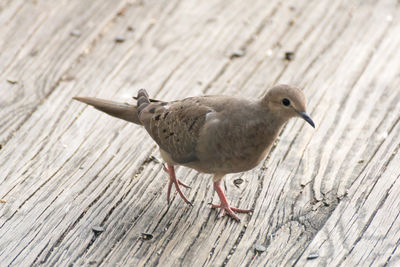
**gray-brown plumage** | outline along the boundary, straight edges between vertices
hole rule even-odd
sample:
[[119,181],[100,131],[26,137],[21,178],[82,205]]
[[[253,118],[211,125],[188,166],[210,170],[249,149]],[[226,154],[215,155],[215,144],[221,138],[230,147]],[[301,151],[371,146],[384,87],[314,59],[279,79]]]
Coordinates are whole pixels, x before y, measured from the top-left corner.
[[270,89],[262,99],[251,100],[242,98],[227,96],[206,96],[192,97],[177,101],[167,102],[149,99],[146,91],[142,89],[138,91],[137,106],[93,98],[76,97],[75,99],[88,104],[110,115],[144,126],[147,131],[160,148],[161,155],[168,167],[163,169],[170,174],[170,182],[168,188],[168,203],[172,185],[174,184],[178,192],[185,202],[190,203],[180,189],[180,185],[187,187],[175,177],[174,165],[181,165],[195,169],[200,172],[214,174],[214,188],[222,203],[211,207],[221,209],[220,217],[226,212],[235,219],[239,220],[235,212],[247,213],[251,211],[238,209],[230,206],[220,186],[221,179],[228,173],[244,172],[253,168],[267,155],[273,143],[287,120],[293,117],[300,117],[304,119],[314,127],[314,123],[306,112],[305,98],[301,90],[288,85],[279,85]]

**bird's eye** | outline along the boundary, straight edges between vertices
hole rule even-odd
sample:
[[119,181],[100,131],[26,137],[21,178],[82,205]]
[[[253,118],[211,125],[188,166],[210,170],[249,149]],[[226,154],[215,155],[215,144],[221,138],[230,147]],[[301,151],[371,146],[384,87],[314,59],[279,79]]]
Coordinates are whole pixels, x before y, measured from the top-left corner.
[[285,97],[282,101],[282,104],[285,106],[289,106],[290,104],[290,100],[286,98]]

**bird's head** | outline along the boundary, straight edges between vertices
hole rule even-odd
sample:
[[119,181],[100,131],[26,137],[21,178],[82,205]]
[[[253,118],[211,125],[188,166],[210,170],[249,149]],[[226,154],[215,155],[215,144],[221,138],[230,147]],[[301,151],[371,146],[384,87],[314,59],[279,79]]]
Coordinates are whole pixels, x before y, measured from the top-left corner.
[[311,118],[306,111],[306,102],[305,97],[302,91],[295,87],[288,85],[278,85],[271,88],[267,93],[262,100],[262,105],[268,108],[272,112],[281,118],[287,120],[293,117],[300,117],[307,121],[311,126],[315,128],[315,125]]

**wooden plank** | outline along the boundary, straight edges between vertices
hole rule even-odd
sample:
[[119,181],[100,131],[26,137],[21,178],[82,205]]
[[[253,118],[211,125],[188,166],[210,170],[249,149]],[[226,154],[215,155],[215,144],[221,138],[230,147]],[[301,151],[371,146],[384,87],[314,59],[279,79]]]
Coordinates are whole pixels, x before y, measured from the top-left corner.
[[[71,1],[67,3],[63,1],[13,1],[2,10],[0,33],[1,38],[0,43],[0,85],[3,92],[0,96],[0,142],[3,146],[10,139],[12,135],[36,109],[46,97],[50,95],[60,82],[73,78],[65,74],[72,65],[78,56],[88,52],[94,40],[123,6],[126,1]],[[77,31],[77,36],[71,36],[72,31]]]
[[[364,2],[280,1],[227,2],[222,0],[199,3],[195,1],[164,1],[124,3],[107,13],[108,4],[102,2],[88,11],[76,2],[58,8],[36,13],[40,17],[49,12],[44,23],[57,29],[65,18],[76,16],[81,21],[90,21],[94,9],[97,23],[89,37],[72,41],[65,36],[47,48],[51,53],[29,66],[30,74],[18,69],[22,62],[9,67],[28,80],[26,93],[40,83],[44,93],[35,95],[31,109],[22,108],[26,119],[14,120],[5,136],[6,144],[0,151],[0,198],[7,202],[0,204],[0,263],[20,265],[64,265],[68,264],[127,265],[237,265],[348,264],[393,263],[398,260],[396,223],[397,191],[399,128],[400,101],[398,63],[400,38],[399,19],[391,14],[399,8],[395,1]],[[210,211],[208,203],[217,199],[212,190],[210,176],[179,167],[177,175],[193,188],[184,192],[195,202],[191,209],[175,196],[170,207],[166,205],[166,179],[160,165],[150,157],[158,155],[155,145],[140,127],[116,120],[70,100],[75,94],[127,100],[141,87],[147,87],[152,96],[169,100],[204,93],[221,93],[254,96],[262,95],[267,87],[278,82],[297,84],[305,88],[312,115],[318,126],[314,131],[299,120],[289,122],[269,158],[259,167],[247,173],[226,176],[225,183],[228,197],[233,204],[245,208],[255,208],[251,216],[243,216],[240,224],[226,218],[217,220],[215,211]],[[25,44],[18,38],[24,51],[37,40],[45,45],[51,39],[44,29]],[[255,254],[253,244],[262,244],[268,248],[265,253]],[[24,97],[8,106],[25,107],[28,100]],[[295,51],[294,61],[284,61],[285,51]],[[106,230],[97,236],[90,228],[100,224]],[[232,184],[238,176],[246,181],[238,188]],[[245,51],[244,56],[230,57],[237,49]],[[142,240],[141,233],[153,234],[152,240]],[[312,261],[306,258],[315,251],[319,257]],[[124,36],[125,42],[115,43],[115,36]],[[68,33],[79,23],[67,26]],[[1,114],[1,121],[10,121]],[[44,78],[37,78],[45,70]],[[75,78],[63,80],[62,76]],[[43,61],[43,69],[37,65]]]
[[399,262],[398,246],[400,238],[398,230],[399,219],[398,221],[400,203],[398,199],[399,190],[400,158],[399,150],[400,146],[400,124],[398,120],[379,149],[374,156],[372,163],[359,177],[350,189],[349,194],[337,207],[324,226],[309,245],[298,263],[303,266],[307,261],[308,254],[319,254],[318,260],[308,261],[309,265],[318,266],[322,264],[329,265],[344,265],[348,266],[363,265],[384,265]]

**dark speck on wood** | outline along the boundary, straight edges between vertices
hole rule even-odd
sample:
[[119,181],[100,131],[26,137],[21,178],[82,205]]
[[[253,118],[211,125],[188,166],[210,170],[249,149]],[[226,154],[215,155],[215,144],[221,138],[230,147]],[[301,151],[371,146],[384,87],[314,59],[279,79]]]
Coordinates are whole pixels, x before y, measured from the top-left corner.
[[266,251],[266,247],[264,245],[258,244],[254,244],[253,247],[256,252],[261,253],[265,251]]
[[92,230],[95,234],[99,234],[105,231],[104,227],[97,225],[98,226],[94,226],[93,225]]
[[312,260],[318,258],[319,256],[319,254],[315,252],[311,252],[313,253],[310,253],[307,257],[308,260]]
[[231,59],[240,57],[244,56],[246,51],[244,49],[241,49],[237,50],[232,53],[230,59],[231,57]]
[[81,35],[81,31],[77,29],[75,29],[71,31],[70,34],[71,36],[78,37]]
[[141,236],[142,239],[145,240],[151,240],[153,237],[153,235],[146,233],[142,233]]
[[115,42],[120,43],[124,42],[126,39],[122,36],[118,36],[115,38]]
[[238,178],[233,181],[233,182],[235,186],[239,187],[239,185],[243,183],[243,179],[242,178]]
[[286,60],[290,61],[294,59],[294,52],[290,51],[286,51],[288,52],[285,52],[285,60]]
[[16,84],[19,82],[17,80],[13,79],[7,79],[7,82],[11,84]]

